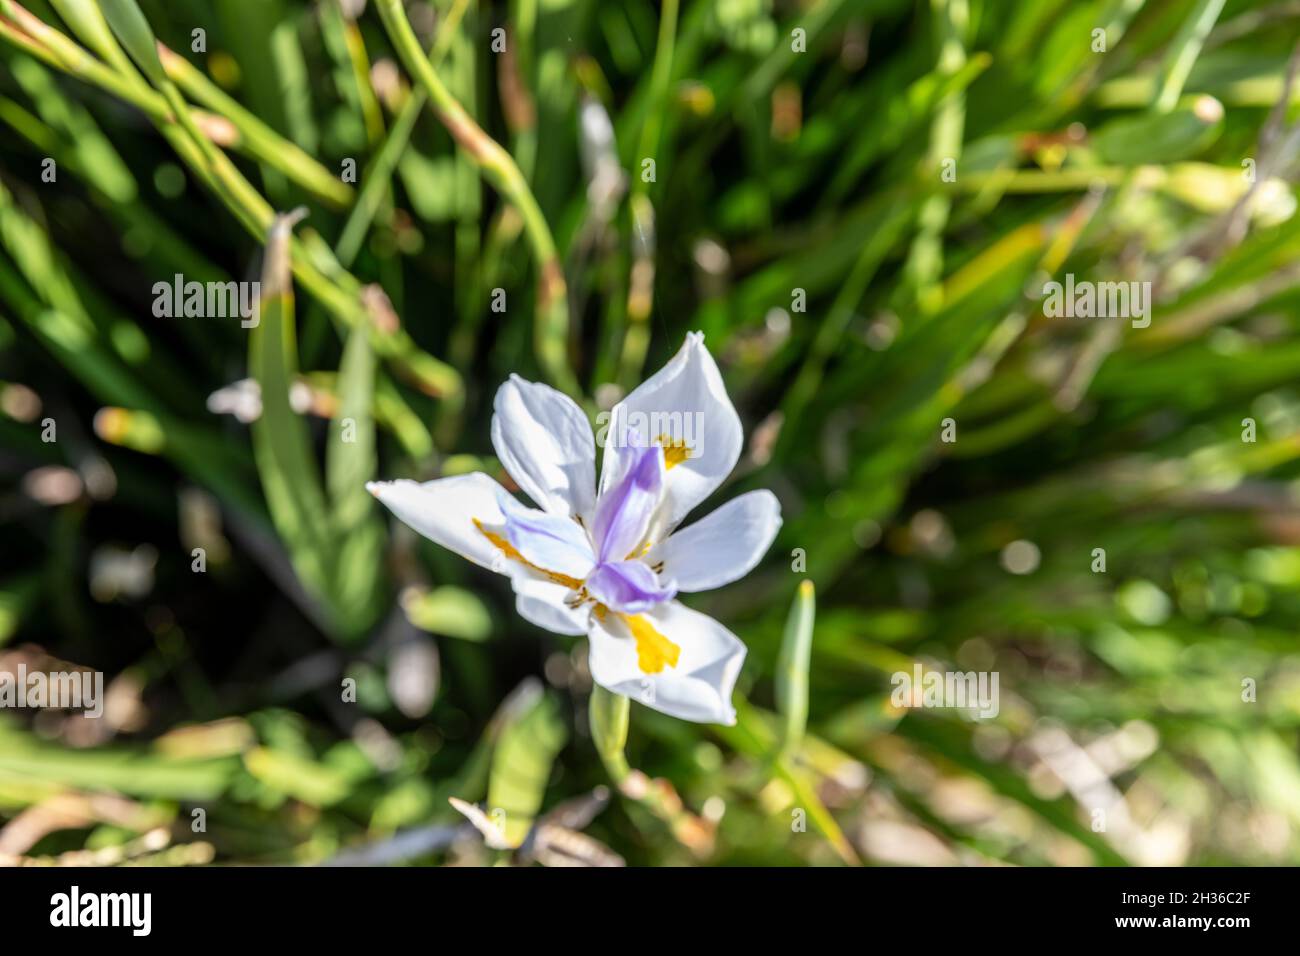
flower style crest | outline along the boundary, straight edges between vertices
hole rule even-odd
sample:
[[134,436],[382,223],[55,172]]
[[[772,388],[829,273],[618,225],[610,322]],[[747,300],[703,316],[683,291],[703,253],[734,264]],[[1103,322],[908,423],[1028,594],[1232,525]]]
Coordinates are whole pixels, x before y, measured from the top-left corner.
[[675,595],[717,588],[745,576],[767,551],[781,524],[779,501],[769,490],[744,493],[681,531],[677,526],[731,473],[743,447],[741,424],[701,333],[692,333],[671,361],[611,410],[599,486],[596,482],[596,442],[585,414],[569,397],[551,387],[512,375],[496,394],[490,437],[503,467],[538,508],[526,507],[487,474],[475,473],[418,483],[410,480],[368,483],[369,490],[405,523],[438,544],[511,579],[519,614],[535,625],[560,634],[588,636],[592,678],[604,688],[688,721],[735,723],[731,697],[747,648],[720,623],[677,602]]

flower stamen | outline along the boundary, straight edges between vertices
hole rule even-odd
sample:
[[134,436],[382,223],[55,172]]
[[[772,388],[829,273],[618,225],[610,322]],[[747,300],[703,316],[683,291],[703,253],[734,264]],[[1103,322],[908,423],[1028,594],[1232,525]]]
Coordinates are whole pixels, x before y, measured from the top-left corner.
[[584,585],[565,598],[565,603],[568,608],[575,610],[588,602],[595,604],[598,610],[603,610],[603,606],[596,603],[595,599],[591,596]]

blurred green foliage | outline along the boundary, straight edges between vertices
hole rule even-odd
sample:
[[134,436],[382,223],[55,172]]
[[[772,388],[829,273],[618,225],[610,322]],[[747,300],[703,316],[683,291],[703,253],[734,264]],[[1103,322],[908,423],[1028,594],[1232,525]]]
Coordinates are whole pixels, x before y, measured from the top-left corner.
[[[1295,4],[1265,0],[865,0],[512,0],[506,3],[325,0],[139,0],[0,3],[0,666],[87,666],[107,673],[107,715],[0,713],[0,858],[87,862],[458,861],[690,863],[1255,863],[1300,861],[1300,467],[1300,249]],[[494,388],[513,371],[573,391],[594,415],[656,368],[698,327],[721,365],[750,442],[726,495],[771,486],[787,521],[767,561],[747,579],[696,601],[750,645],[735,728],[693,726],[633,706],[625,760],[590,737],[585,644],[537,631],[514,616],[509,585],[386,523],[363,489],[366,479],[499,471],[487,432]],[[925,668],[999,673],[997,717],[895,706],[891,678]],[[261,322],[155,315],[154,286],[179,274],[194,282],[263,281]],[[1045,315],[1044,283],[1151,282],[1152,323]],[[596,695],[590,706],[617,726],[619,705]]]

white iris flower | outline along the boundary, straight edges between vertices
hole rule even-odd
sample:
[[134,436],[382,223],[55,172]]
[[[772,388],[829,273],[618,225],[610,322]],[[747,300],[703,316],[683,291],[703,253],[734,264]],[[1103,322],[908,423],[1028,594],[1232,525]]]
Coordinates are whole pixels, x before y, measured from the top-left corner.
[[[747,648],[722,624],[675,601],[678,592],[700,592],[727,584],[749,573],[767,550],[781,525],[779,502],[769,490],[745,493],[683,530],[676,530],[686,515],[717,488],[732,471],[742,449],[742,427],[701,333],[692,333],[674,358],[612,410],[598,490],[596,482],[596,444],[586,416],[570,398],[548,386],[512,376],[496,394],[491,435],[497,453],[507,472],[540,509],[526,507],[486,474],[476,473],[419,483],[408,480],[369,483],[368,489],[405,523],[440,545],[511,578],[521,616],[554,633],[588,636],[590,673],[600,686],[685,720],[731,724],[736,720],[731,697]],[[662,422],[699,422],[681,434],[646,434]]]

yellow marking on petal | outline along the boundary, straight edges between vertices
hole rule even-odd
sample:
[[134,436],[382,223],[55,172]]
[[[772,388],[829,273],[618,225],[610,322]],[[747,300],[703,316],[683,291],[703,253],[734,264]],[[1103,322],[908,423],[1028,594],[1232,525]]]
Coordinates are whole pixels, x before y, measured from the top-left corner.
[[509,559],[515,560],[547,577],[552,582],[566,586],[573,590],[581,589],[583,585],[582,581],[567,575],[540,567],[527,560],[503,535],[487,530],[479,519],[473,518],[473,523],[482,534]]
[[662,672],[665,665],[676,668],[680,655],[680,647],[668,639],[654,628],[645,616],[624,614],[618,614],[630,629],[636,642],[638,665],[644,673],[653,674]]
[[646,554],[654,544],[648,540],[640,547],[630,551],[624,560],[632,560],[640,557]]
[[663,433],[656,439],[656,443],[664,449],[665,469],[669,470],[690,458],[693,450],[687,445],[684,439],[675,439]]

